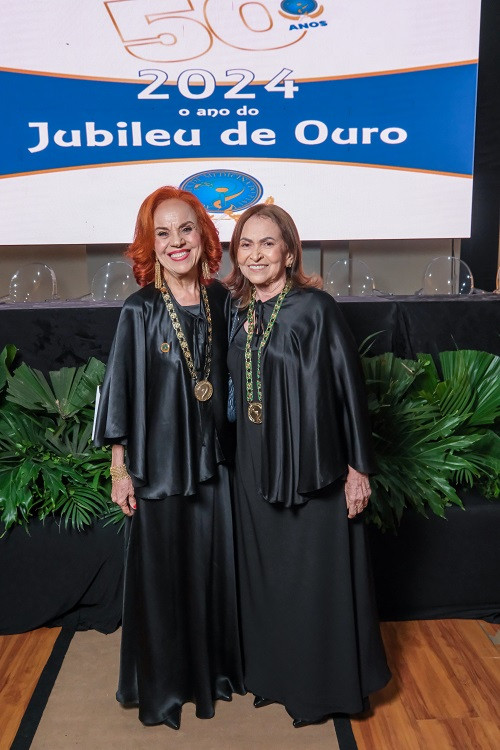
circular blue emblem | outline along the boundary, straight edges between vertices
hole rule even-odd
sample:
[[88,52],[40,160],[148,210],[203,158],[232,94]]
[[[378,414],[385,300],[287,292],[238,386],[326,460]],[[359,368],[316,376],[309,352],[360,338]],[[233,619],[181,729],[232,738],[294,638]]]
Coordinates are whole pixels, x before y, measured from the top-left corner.
[[262,185],[249,174],[228,170],[207,170],[195,174],[185,179],[179,187],[194,194],[210,213],[223,213],[229,211],[241,211],[253,205],[259,201],[263,193]]
[[318,3],[313,0],[283,0],[280,5],[281,9],[285,12],[295,15],[306,15],[314,11],[318,8]]

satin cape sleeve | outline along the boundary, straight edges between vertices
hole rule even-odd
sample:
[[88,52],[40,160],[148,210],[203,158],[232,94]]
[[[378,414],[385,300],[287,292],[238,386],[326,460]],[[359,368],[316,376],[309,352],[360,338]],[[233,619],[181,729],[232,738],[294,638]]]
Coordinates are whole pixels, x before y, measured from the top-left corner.
[[[144,307],[130,298],[123,305],[109,357],[97,414],[94,441],[96,446],[119,444],[126,446],[131,454],[135,453],[134,446],[145,441],[145,408],[144,379],[146,364],[146,347]],[[144,470],[137,463],[134,467],[134,475],[139,479],[144,478]]]
[[289,505],[305,503],[310,495],[332,483],[347,472],[348,464],[362,473],[374,473],[375,467],[370,424],[363,376],[355,342],[335,301],[327,293],[310,289],[293,291],[285,299],[262,359],[263,406],[265,415],[263,423],[261,494],[265,500]]
[[[125,300],[110,354],[99,405],[94,442],[97,446],[118,443],[126,446],[126,462],[138,496],[145,498],[162,498],[172,495],[192,495],[196,493],[198,483],[210,479],[216,472],[218,464],[226,460],[231,452],[231,426],[226,420],[227,386],[227,321],[229,309],[229,294],[217,281],[207,287],[213,326],[212,359],[210,378],[215,391],[208,402],[200,402],[194,397],[193,384],[163,299],[151,283]],[[177,307],[177,312],[187,340],[192,348],[195,317]]]

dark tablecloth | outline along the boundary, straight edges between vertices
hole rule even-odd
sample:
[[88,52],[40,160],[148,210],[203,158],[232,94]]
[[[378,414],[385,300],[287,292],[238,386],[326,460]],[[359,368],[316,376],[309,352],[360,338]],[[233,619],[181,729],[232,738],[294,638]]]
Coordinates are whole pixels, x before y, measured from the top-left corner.
[[[500,622],[500,590],[498,574],[500,567],[500,503],[487,501],[475,492],[461,492],[466,511],[454,506],[448,509],[446,520],[431,515],[428,519],[412,511],[405,511],[398,534],[380,532],[373,526],[368,527],[378,609],[382,620],[400,620],[446,618],[480,618]],[[44,625],[64,624],[79,629],[95,629],[105,633],[112,632],[120,624],[121,616],[124,535],[116,532],[116,528],[99,523],[84,533],[67,530],[50,521],[42,522],[30,522],[29,534],[19,526],[0,539],[0,634],[23,632]]]
[[[344,298],[338,301],[358,344],[374,333],[378,333],[370,350],[374,354],[391,351],[398,356],[412,358],[419,352],[435,353],[455,348],[484,350],[500,355],[500,295],[489,294],[463,297],[440,297]],[[121,307],[121,304],[99,304],[77,301],[35,304],[0,305],[0,351],[7,343],[16,345],[26,363],[45,372],[84,363],[92,356],[107,360]]]
[[462,490],[460,494],[466,510],[453,506],[446,510],[446,520],[433,515],[427,518],[412,510],[406,510],[397,534],[380,532],[372,525],[368,526],[379,614],[382,620],[401,620],[447,618],[481,618],[500,623],[500,502],[487,500],[472,490]]
[[46,625],[63,625],[81,630],[94,629],[104,633],[113,632],[120,625],[123,582],[123,532],[117,532],[117,527],[99,522],[85,531],[68,529],[48,518],[44,523],[36,520],[30,522],[28,532],[20,526],[14,527],[0,539],[0,634],[20,633]]

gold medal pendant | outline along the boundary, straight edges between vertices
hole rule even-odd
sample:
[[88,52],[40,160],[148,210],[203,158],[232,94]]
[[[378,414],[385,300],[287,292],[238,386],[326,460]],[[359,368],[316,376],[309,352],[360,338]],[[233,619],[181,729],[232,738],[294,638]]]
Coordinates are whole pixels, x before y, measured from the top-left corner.
[[261,359],[263,350],[266,345],[283,302],[286,296],[292,287],[292,283],[290,279],[285,285],[278,297],[276,301],[267,326],[263,334],[257,350],[256,385],[256,396],[258,400],[254,400],[252,357],[251,343],[255,332],[255,314],[256,290],[253,286],[250,303],[247,312],[247,335],[244,355],[245,369],[246,393],[246,398],[248,405],[248,417],[251,422],[257,424],[261,424],[263,420],[262,391],[261,373],[262,365]]
[[[208,379],[210,372],[212,345],[212,320],[208,296],[204,285],[200,285],[200,292],[206,316],[208,332],[208,339],[206,349],[205,361],[203,369],[203,379],[197,380],[198,376],[194,366],[193,359],[190,349],[172,301],[168,287],[164,286],[160,290],[185,361],[194,385],[194,394],[197,400],[201,402],[208,401],[211,397],[213,393],[213,387]],[[169,343],[165,342],[160,346],[160,350],[164,353],[168,353],[171,348]]]
[[202,402],[206,401],[210,399],[213,393],[213,386],[208,380],[204,379],[197,382],[194,388],[194,394],[197,400]]
[[250,421],[256,424],[262,424],[262,403],[254,401],[248,404],[248,417]]

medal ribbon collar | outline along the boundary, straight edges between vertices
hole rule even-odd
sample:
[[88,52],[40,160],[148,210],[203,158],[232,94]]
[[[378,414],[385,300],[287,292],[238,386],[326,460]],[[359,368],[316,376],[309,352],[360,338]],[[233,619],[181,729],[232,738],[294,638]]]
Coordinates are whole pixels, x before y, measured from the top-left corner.
[[256,290],[253,286],[251,299],[247,313],[247,336],[245,348],[245,362],[246,394],[248,405],[248,416],[251,421],[258,424],[262,423],[262,392],[261,369],[261,360],[262,352],[269,338],[275,322],[284,300],[286,296],[292,287],[292,283],[289,279],[276,301],[268,323],[258,347],[257,356],[257,367],[256,378],[257,400],[254,401],[254,397],[252,365],[251,343],[255,328],[255,312]]
[[193,361],[193,358],[172,301],[171,295],[168,287],[165,283],[160,290],[180,346],[191,377],[194,382],[194,394],[199,401],[206,401],[212,396],[213,390],[213,385],[208,381],[211,365],[212,341],[212,323],[211,314],[207,292],[204,285],[200,283],[200,290],[207,321],[208,337],[203,373],[203,378],[199,380]]

